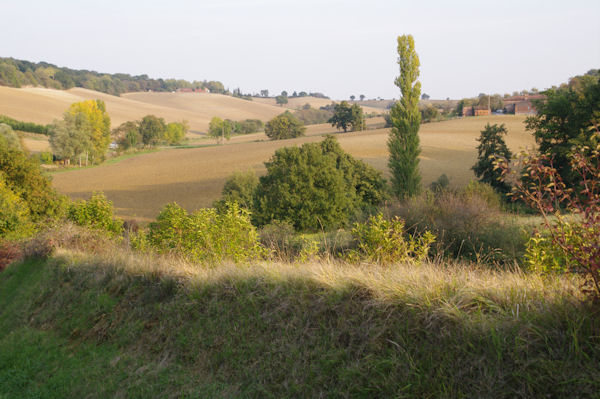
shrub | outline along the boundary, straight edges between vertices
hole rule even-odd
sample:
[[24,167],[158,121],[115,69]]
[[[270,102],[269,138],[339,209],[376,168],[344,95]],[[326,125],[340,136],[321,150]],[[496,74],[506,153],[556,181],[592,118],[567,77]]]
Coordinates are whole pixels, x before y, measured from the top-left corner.
[[236,262],[244,262],[262,257],[265,253],[264,248],[259,244],[257,231],[250,221],[250,213],[235,203],[227,203],[225,209],[220,212],[213,208],[200,209],[190,214],[173,202],[167,205],[159,214],[156,222],[151,223],[145,238],[136,238],[137,245],[141,246],[146,245],[153,248],[160,253],[172,253],[188,259],[192,261],[213,263],[228,260]]
[[25,201],[11,190],[6,184],[3,174],[0,171],[0,239],[14,239],[29,235],[35,230],[29,216],[29,210]]
[[23,257],[23,251],[21,246],[18,242],[10,241],[0,241],[0,272],[7,266],[12,263],[22,259]]
[[375,216],[371,216],[366,223],[356,223],[352,230],[352,234],[357,243],[357,248],[350,252],[349,257],[352,260],[362,259],[372,262],[384,264],[388,264],[398,262],[420,262],[426,259],[431,245],[435,241],[435,237],[431,232],[426,231],[419,237],[411,236],[405,237],[404,221],[396,217],[390,220],[384,219],[381,213]]
[[113,236],[121,234],[123,227],[123,222],[119,219],[113,217],[113,205],[111,201],[107,200],[104,194],[94,192],[88,201],[82,200],[72,204],[69,208],[67,214],[67,218],[78,225],[100,230],[104,231]]
[[287,111],[282,114],[275,117],[265,124],[265,133],[270,139],[275,140],[294,138],[304,135],[306,129],[302,123],[288,111]]
[[[496,264],[510,263],[520,259],[523,255],[527,239],[522,232],[521,228],[513,217],[502,212],[499,206],[476,190],[464,189],[457,192],[448,190],[437,193],[426,192],[418,198],[412,199],[391,210],[391,214],[396,214],[406,221],[406,225],[411,233],[422,233],[429,230],[437,237],[436,245],[432,249],[433,255],[447,257],[454,259],[459,258],[472,261]],[[477,182],[473,187],[481,188]],[[487,188],[482,191],[487,192]]]
[[0,148],[11,149],[19,151],[22,151],[21,143],[17,135],[9,125],[0,122]]
[[320,143],[308,143],[298,147],[288,147],[277,150],[274,156],[266,164],[267,174],[261,177],[257,190],[254,207],[255,222],[259,225],[264,225],[276,220],[290,223],[299,231],[314,231],[331,228],[347,224],[350,217],[358,212],[367,210],[379,204],[386,197],[385,182],[380,173],[361,161],[355,159],[342,150],[335,138],[330,136]]
[[253,171],[248,171],[246,172],[236,172],[227,179],[223,188],[221,200],[217,201],[214,205],[218,208],[222,208],[227,202],[237,202],[242,207],[246,209],[252,209],[254,197],[259,182],[258,178]]
[[446,174],[442,174],[437,180],[431,183],[429,187],[432,192],[437,193],[438,193],[447,189],[449,185],[449,179]]

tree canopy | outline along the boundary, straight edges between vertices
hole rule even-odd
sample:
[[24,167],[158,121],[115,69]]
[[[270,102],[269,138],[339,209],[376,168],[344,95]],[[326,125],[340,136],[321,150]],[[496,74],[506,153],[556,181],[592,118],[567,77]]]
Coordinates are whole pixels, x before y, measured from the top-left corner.
[[480,137],[476,140],[480,143],[477,148],[478,154],[478,160],[472,169],[481,182],[489,184],[501,193],[508,193],[511,187],[505,182],[501,180],[501,172],[494,164],[494,157],[500,157],[510,161],[512,154],[505,142],[503,136],[507,134],[507,130],[504,124],[498,125],[497,124],[491,125],[488,123],[482,131]]
[[338,129],[343,129],[345,133],[349,129],[352,131],[364,130],[366,125],[362,108],[357,104],[350,105],[347,101],[343,101],[340,103],[334,105],[333,115],[328,122]]
[[288,111],[275,117],[266,123],[265,128],[265,133],[270,139],[274,140],[294,138],[296,137],[303,136],[306,129],[302,123],[293,115]]

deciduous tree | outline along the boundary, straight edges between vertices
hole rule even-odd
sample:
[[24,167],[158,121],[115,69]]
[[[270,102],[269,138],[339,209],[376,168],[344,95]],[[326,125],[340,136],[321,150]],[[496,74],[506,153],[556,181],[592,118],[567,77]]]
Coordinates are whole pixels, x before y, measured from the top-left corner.
[[507,134],[507,130],[504,124],[498,126],[497,124],[491,125],[488,123],[482,131],[480,137],[477,139],[480,143],[477,148],[478,154],[478,162],[471,168],[480,181],[490,185],[500,192],[505,194],[510,191],[510,187],[506,182],[501,180],[502,174],[500,170],[495,166],[495,159],[500,158],[510,161],[512,154],[505,142],[503,136]]

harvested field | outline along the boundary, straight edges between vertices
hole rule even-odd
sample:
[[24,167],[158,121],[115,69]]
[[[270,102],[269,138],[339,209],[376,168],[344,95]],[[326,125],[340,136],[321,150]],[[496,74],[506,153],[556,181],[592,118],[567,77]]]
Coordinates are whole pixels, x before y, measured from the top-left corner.
[[[342,100],[336,100],[321,98],[306,96],[308,97],[288,97],[288,103],[283,107],[276,104],[275,98],[269,97],[270,98],[257,97],[253,97],[253,101],[260,103],[272,105],[280,108],[288,108],[294,110],[302,108],[305,104],[309,104],[313,108],[318,108],[329,105],[333,102],[339,103]],[[386,110],[377,107],[373,107],[359,103],[362,107],[365,113],[373,113],[380,114]]]
[[43,134],[25,133],[21,133],[21,141],[25,149],[32,153],[37,153],[45,151],[51,151],[48,136],[42,135]]
[[12,88],[0,86],[0,113],[16,119],[43,124],[47,124],[61,117],[64,112],[72,103],[90,99],[99,99],[104,100],[114,128],[125,121],[138,119],[150,113],[163,118],[168,122],[174,121],[187,120],[193,132],[205,132],[212,117],[217,116],[236,120],[245,119],[260,119],[265,121],[282,112],[281,108],[222,95],[214,94],[179,93],[131,93],[119,97],[81,88],[74,88],[67,90],[58,90],[43,88]]
[[[114,201],[118,214],[123,217],[144,220],[152,219],[167,202],[175,201],[190,210],[211,205],[220,195],[225,180],[233,171],[253,170],[260,174],[265,172],[263,162],[268,160],[278,148],[321,140],[320,132],[312,132],[309,136],[296,139],[279,141],[260,141],[264,134],[240,136],[221,146],[184,149],[171,149],[126,159],[116,164],[109,164],[91,168],[54,174],[54,185],[61,192],[75,198],[87,198],[95,190],[104,191],[108,198]],[[422,146],[421,165],[424,186],[428,184],[444,173],[448,176],[453,187],[465,184],[474,177],[470,168],[476,161],[476,139],[486,123],[506,123],[509,133],[506,141],[513,151],[535,144],[531,135],[525,132],[523,124],[524,116],[486,116],[426,124],[422,125],[420,133]],[[364,160],[387,175],[387,140],[390,129],[378,129],[354,133],[338,134],[338,138],[343,148],[355,156]]]

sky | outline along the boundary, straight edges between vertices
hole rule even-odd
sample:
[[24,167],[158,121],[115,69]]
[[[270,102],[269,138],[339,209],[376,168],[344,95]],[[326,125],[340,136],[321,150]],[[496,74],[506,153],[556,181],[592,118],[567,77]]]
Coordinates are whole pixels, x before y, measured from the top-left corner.
[[110,73],[146,74],[154,78],[174,78],[190,80],[220,80],[231,90],[239,87],[246,94],[268,89],[272,95],[287,91],[321,92],[336,100],[364,94],[368,98],[399,98],[399,89],[392,83],[399,72],[397,61],[397,36],[412,33],[421,64],[420,75],[422,91],[437,99],[472,97],[482,93],[509,93],[535,87],[541,90],[567,81],[571,77],[600,67],[600,0],[586,0],[421,1],[351,0],[144,0],[80,0],[33,1],[29,0],[0,0],[0,56]]

